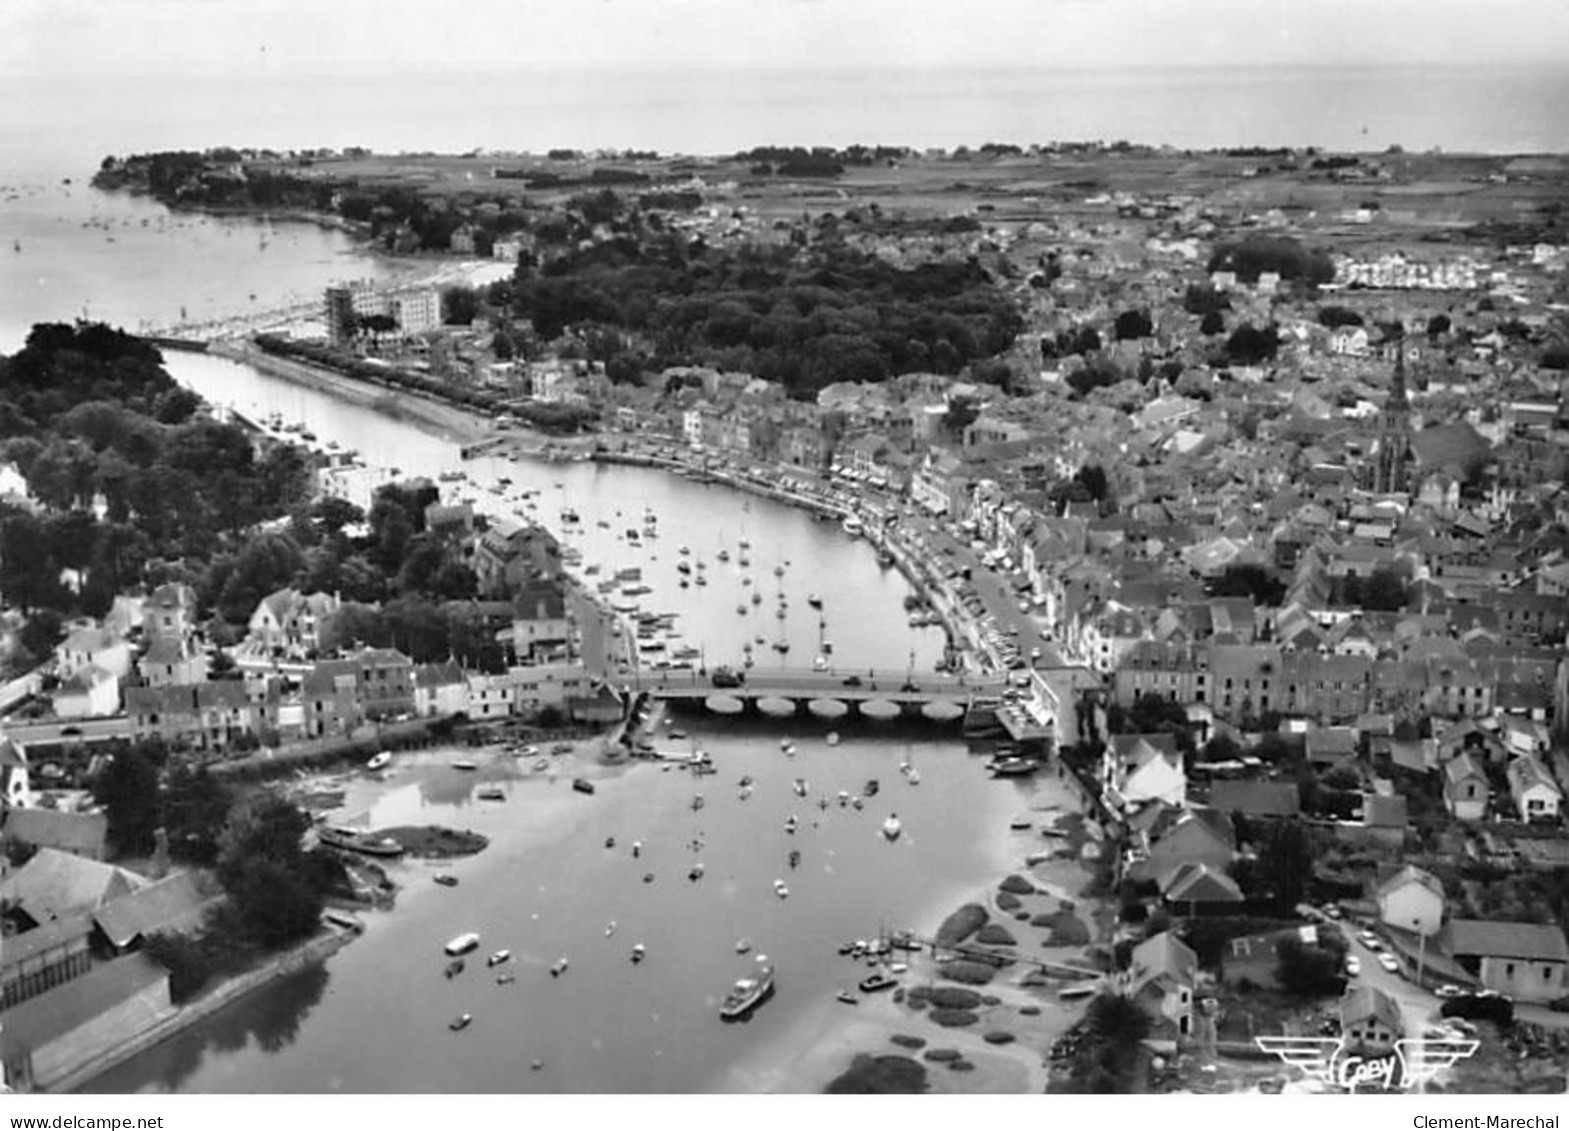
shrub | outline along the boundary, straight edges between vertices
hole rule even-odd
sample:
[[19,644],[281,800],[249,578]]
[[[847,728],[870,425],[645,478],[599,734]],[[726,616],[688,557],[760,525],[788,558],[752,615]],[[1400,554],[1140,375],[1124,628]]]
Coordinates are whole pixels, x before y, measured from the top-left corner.
[[1015,1035],[1009,1032],[997,1030],[999,1031],[990,1031],[983,1035],[983,1040],[990,1044],[997,1045],[1009,1044],[1015,1040]]
[[928,988],[926,996],[933,1006],[944,1009],[961,1010],[973,1010],[981,1004],[982,998],[978,992],[967,988],[951,986],[937,986]]
[[849,1069],[831,1082],[824,1091],[829,1094],[918,1094],[926,1091],[926,1069],[917,1061],[904,1056],[859,1054],[854,1059]]
[[890,1042],[907,1049],[916,1050],[924,1048],[927,1043],[926,1039],[921,1037],[907,1034],[895,1034],[890,1037]]
[[1041,1012],[1041,1007],[1034,1005],[1026,1005],[1019,1008],[1020,1015],[1025,1016],[1038,1016]]
[[967,1072],[974,1071],[975,1066],[972,1062],[962,1059],[949,1062],[948,1067],[951,1071],[958,1072]]
[[955,1061],[961,1059],[961,1054],[957,1049],[940,1047],[926,1050],[922,1055],[925,1060],[939,1063]]
[[995,900],[996,905],[1000,910],[1008,912],[1015,911],[1021,907],[1020,898],[1009,891],[1002,891],[997,896]]
[[1000,946],[1017,946],[1017,940],[1007,929],[999,924],[987,924],[976,934],[976,941],[982,944]]
[[962,943],[987,923],[989,916],[985,908],[978,904],[970,903],[964,905],[944,920],[937,933],[935,942],[938,947],[952,947]]
[[997,969],[990,964],[977,962],[955,961],[941,967],[942,976],[949,980],[969,985],[984,985],[990,983]]
[[1037,889],[1033,883],[1023,876],[1016,874],[1011,874],[1003,880],[999,886],[1001,892],[1019,895],[1030,895],[1037,894]]
[[930,1014],[931,1019],[937,1024],[944,1027],[965,1027],[976,1024],[979,1019],[978,1014],[972,1011],[955,1009],[934,1008]]

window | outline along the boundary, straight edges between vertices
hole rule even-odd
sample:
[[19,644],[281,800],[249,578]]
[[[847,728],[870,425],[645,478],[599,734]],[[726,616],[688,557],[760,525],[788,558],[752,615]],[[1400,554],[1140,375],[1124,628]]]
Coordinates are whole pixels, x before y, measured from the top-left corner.
[[1516,964],[1512,962],[1505,964],[1505,977],[1514,978]]

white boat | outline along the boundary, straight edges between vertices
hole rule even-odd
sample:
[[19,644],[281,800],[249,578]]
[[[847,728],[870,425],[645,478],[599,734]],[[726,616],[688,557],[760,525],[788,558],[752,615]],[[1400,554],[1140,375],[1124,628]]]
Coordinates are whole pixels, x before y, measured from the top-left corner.
[[726,1020],[736,1020],[746,1016],[771,994],[774,986],[774,972],[771,966],[764,964],[762,956],[758,956],[759,967],[755,976],[739,979],[725,997],[720,1008],[721,1017]]
[[451,763],[452,767],[459,770],[468,771],[474,771],[478,769],[477,763],[470,760],[457,760]]
[[645,945],[641,943],[636,943],[631,950],[631,959],[632,963],[637,964],[644,960],[646,956],[646,949]]
[[883,823],[882,830],[884,837],[890,841],[897,840],[902,833],[902,825],[896,815],[891,814]]
[[475,932],[468,932],[455,937],[445,944],[444,950],[447,955],[456,957],[470,952],[478,947],[481,937]]
[[384,750],[379,752],[369,759],[365,765],[367,770],[374,771],[378,771],[388,766],[391,760],[391,752]]
[[908,781],[912,786],[920,784],[920,775],[918,770],[912,768],[908,776]]
[[782,879],[776,879],[773,884],[775,894],[781,899],[787,898],[789,894],[789,889]]
[[864,524],[856,517],[852,515],[844,518],[841,525],[845,533],[853,537],[859,536],[864,533]]
[[549,970],[553,977],[558,977],[568,969],[569,963],[567,958],[563,956],[556,961]]
[[510,961],[511,955],[509,950],[503,949],[492,953],[487,958],[487,966],[492,967],[500,965]]
[[1098,992],[1100,988],[1098,982],[1081,982],[1061,988],[1056,995],[1062,999],[1068,1000],[1092,996]]
[[840,741],[840,737],[837,731],[830,731],[826,737],[827,744],[830,746],[837,746]]

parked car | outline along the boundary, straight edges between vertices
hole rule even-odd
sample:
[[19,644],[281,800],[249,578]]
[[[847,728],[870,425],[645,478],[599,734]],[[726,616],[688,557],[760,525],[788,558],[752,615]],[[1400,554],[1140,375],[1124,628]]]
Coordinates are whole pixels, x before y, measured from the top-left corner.
[[1360,976],[1361,968],[1360,960],[1355,955],[1346,957],[1345,964],[1345,973],[1347,977],[1354,978]]
[[1386,952],[1380,952],[1377,957],[1380,966],[1389,973],[1395,974],[1399,974],[1401,969],[1399,964],[1393,955]]
[[1381,944],[1377,936],[1370,930],[1365,929],[1358,932],[1358,938],[1368,949],[1377,950],[1381,948]]
[[1460,996],[1463,992],[1460,987],[1449,983],[1438,986],[1434,992],[1439,998],[1448,998]]

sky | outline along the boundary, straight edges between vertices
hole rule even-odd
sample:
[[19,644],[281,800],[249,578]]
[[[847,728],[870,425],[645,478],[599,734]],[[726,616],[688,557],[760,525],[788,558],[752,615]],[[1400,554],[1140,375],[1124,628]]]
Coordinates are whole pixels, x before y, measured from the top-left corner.
[[372,76],[395,70],[451,75],[516,68],[636,67],[943,67],[1309,65],[1348,62],[1424,64],[1569,62],[1569,0],[0,0],[0,74],[104,80],[119,75],[179,72],[287,79],[326,74]]

